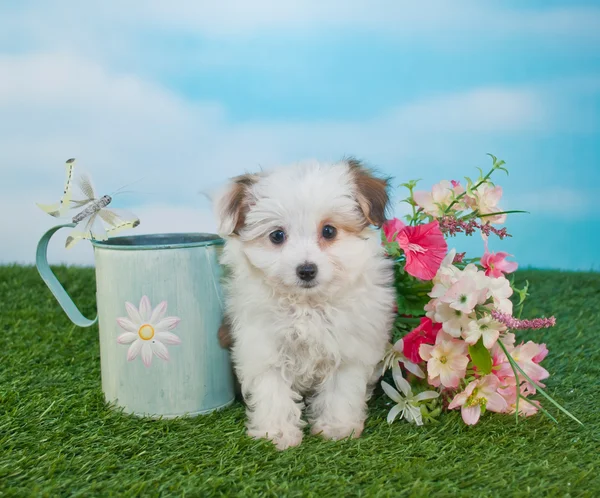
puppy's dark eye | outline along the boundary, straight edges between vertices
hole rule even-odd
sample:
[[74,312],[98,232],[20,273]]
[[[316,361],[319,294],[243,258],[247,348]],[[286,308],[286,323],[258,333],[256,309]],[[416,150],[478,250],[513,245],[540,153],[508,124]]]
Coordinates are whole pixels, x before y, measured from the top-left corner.
[[325,225],[322,230],[322,236],[326,239],[334,239],[337,233],[337,229],[334,227],[330,225]]
[[277,245],[282,244],[285,240],[285,232],[282,230],[276,230],[271,233],[270,233],[269,237],[272,243]]

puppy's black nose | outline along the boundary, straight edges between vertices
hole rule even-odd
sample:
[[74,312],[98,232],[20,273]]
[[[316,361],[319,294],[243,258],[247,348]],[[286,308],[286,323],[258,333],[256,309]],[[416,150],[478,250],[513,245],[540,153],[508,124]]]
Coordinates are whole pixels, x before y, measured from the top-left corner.
[[317,266],[313,263],[305,263],[297,266],[297,274],[300,279],[307,282],[312,281],[316,277],[318,270]]

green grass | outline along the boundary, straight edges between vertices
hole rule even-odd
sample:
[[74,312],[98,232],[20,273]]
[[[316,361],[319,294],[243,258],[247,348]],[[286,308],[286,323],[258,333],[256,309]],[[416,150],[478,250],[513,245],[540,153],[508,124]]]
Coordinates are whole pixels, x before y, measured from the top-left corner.
[[[543,364],[551,373],[547,391],[586,424],[582,428],[545,402],[545,406],[561,421],[557,426],[542,415],[516,423],[513,416],[487,414],[475,427],[465,427],[457,411],[443,416],[439,424],[419,428],[402,422],[388,426],[385,420],[388,408],[380,391],[374,400],[362,439],[332,443],[308,435],[301,446],[279,454],[269,443],[250,440],[244,434],[244,410],[240,403],[220,413],[191,419],[158,421],[131,418],[106,408],[100,387],[99,354],[97,329],[76,329],[70,324],[33,268],[0,266],[0,496],[168,496],[258,495],[265,496],[446,496],[456,494],[472,496],[550,495],[600,496],[600,346],[600,274],[525,271],[518,274],[517,280],[529,279],[532,295],[525,316],[556,314],[559,323],[554,329],[521,334],[517,337],[546,342],[551,353]],[[58,267],[57,273],[88,317],[94,314],[93,270]]]

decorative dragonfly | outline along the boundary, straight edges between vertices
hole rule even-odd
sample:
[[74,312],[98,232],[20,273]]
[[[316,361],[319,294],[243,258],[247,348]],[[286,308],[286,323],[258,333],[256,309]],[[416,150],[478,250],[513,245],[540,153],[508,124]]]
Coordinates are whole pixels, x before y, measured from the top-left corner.
[[[69,211],[74,209],[85,208],[72,216],[72,222],[78,224],[67,238],[65,245],[67,249],[73,247],[81,239],[96,240],[105,240],[123,230],[137,227],[140,223],[139,217],[128,211],[120,209],[106,208],[112,201],[111,195],[104,195],[98,199],[95,193],[90,177],[86,173],[75,174],[75,159],[68,159],[66,163],[66,181],[62,197],[59,202],[51,205],[37,204],[41,209],[52,216],[59,218],[66,217]],[[83,199],[79,200],[73,200],[73,184],[79,189]],[[107,229],[101,220],[107,223]],[[83,229],[78,225],[83,222]]]

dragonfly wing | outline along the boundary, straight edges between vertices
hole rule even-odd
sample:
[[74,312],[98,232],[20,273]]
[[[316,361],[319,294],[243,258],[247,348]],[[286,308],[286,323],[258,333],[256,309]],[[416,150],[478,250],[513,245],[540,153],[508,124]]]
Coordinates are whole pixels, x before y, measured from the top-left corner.
[[71,231],[69,235],[66,240],[65,247],[68,249],[72,248],[76,243],[83,239],[89,239],[91,234],[91,229],[93,221],[95,216],[90,216],[85,219]]
[[[103,241],[108,239],[108,235],[104,226],[98,215],[99,213],[97,212],[86,218],[83,228],[79,228],[80,224],[72,230],[66,241],[65,247],[69,249],[82,239]],[[83,223],[83,219],[81,223]]]
[[75,164],[75,159],[70,159],[65,162],[66,179],[62,197],[59,202],[51,205],[37,204],[42,210],[54,217],[63,217],[71,207],[72,188]]
[[83,207],[93,201],[89,199],[86,200],[71,200],[71,208],[75,209],[76,208]]
[[92,181],[88,173],[82,171],[76,178],[75,183],[85,199],[89,202],[95,200],[96,196]]
[[134,214],[129,211],[121,209],[102,209],[100,212],[100,217],[110,225],[109,229],[107,230],[108,236],[113,236],[124,230],[137,227],[140,222],[139,218]]
[[46,205],[38,203],[36,203],[38,207],[47,213],[54,217],[60,217],[61,213],[60,212],[60,207],[61,207],[60,203],[61,202],[50,205]]
[[90,233],[92,239],[103,241],[108,239],[107,232],[98,214],[100,213],[96,213],[91,217],[92,223]]

